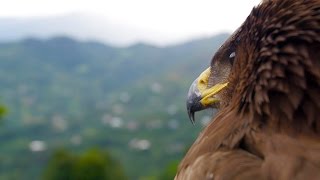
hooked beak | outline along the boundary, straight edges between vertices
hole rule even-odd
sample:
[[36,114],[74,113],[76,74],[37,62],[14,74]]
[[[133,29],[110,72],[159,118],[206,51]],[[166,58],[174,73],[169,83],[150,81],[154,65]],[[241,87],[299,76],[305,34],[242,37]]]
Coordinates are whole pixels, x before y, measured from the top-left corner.
[[228,82],[224,83],[219,83],[211,87],[208,87],[208,83],[211,69],[210,67],[200,74],[200,75],[191,85],[188,94],[186,106],[187,106],[187,110],[190,121],[191,120],[192,124],[195,124],[195,112],[203,110],[210,107],[214,104],[218,102],[219,102],[219,100],[215,95],[218,93],[228,85]]
[[196,111],[199,111],[205,109],[205,107],[200,103],[201,97],[202,99],[201,94],[198,88],[197,89],[198,79],[196,79],[191,85],[189,89],[187,101],[187,110],[189,118],[194,126],[195,122],[195,120],[194,115]]

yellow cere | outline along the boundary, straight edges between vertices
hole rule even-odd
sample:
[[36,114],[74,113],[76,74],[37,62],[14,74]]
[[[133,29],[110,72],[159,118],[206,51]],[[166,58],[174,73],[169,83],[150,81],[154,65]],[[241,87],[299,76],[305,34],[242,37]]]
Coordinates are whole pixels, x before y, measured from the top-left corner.
[[210,67],[208,68],[204,71],[202,72],[198,78],[198,82],[197,87],[198,89],[201,93],[207,89],[208,81],[209,81],[209,77],[211,72],[211,68]]
[[211,68],[210,70],[210,67],[200,74],[197,86],[198,86],[198,90],[200,91],[202,98],[200,102],[202,105],[207,106],[208,106],[219,101],[215,98],[214,95],[221,91],[223,89],[228,85],[228,82],[224,83],[219,83],[210,88],[208,88],[208,84]]

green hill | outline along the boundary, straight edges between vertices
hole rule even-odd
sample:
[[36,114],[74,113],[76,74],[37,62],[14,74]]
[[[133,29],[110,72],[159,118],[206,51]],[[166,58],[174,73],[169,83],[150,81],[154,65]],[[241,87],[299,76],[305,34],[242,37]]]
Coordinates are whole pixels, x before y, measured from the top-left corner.
[[178,45],[161,48],[145,44],[138,44],[124,48],[117,48],[94,42],[80,42],[64,37],[59,37],[47,40],[27,39],[20,42],[4,43],[0,44],[0,89],[1,101],[8,107],[9,112],[0,129],[0,178],[11,179],[36,179],[40,177],[51,155],[56,148],[64,147],[76,153],[92,147],[97,147],[108,150],[124,167],[127,176],[131,179],[137,179],[159,175],[169,162],[179,160],[201,129],[201,124],[208,120],[207,114],[197,115],[199,122],[194,128],[188,121],[185,108],[185,98],[190,84],[199,73],[208,66],[213,53],[227,37],[227,33],[210,38],[197,40]]

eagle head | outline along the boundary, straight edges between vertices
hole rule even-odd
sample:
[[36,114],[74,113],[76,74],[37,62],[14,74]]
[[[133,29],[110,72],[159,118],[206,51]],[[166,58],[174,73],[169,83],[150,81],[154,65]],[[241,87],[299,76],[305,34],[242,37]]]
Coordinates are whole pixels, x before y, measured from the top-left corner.
[[[249,112],[253,115],[257,115],[270,118],[275,114],[282,116],[287,120],[291,120],[299,109],[304,106],[304,94],[308,93],[315,97],[314,89],[318,88],[319,68],[318,60],[319,40],[319,28],[320,24],[319,17],[319,1],[311,0],[306,4],[302,1],[291,1],[267,0],[262,2],[259,6],[254,8],[245,21],[228,39],[217,51],[213,57],[210,65],[192,84],[188,92],[187,105],[187,109],[190,120],[194,124],[194,112],[208,108],[231,109],[231,107],[237,111],[244,111]],[[304,112],[305,115],[312,116],[313,113]],[[313,99],[311,97],[311,101],[317,104]],[[285,108],[274,108],[280,106]],[[310,117],[312,122],[314,118]]]
[[239,30],[234,33],[229,38],[218,50],[213,57],[211,61],[211,65],[205,70],[194,80],[189,89],[187,100],[186,104],[189,117],[192,123],[194,124],[195,120],[194,116],[195,112],[203,110],[209,108],[219,108],[227,106],[232,96],[233,86],[235,79],[231,77],[232,69],[235,65],[235,60],[238,59],[237,52],[237,48],[241,41],[240,36],[241,36],[240,31],[242,30]]

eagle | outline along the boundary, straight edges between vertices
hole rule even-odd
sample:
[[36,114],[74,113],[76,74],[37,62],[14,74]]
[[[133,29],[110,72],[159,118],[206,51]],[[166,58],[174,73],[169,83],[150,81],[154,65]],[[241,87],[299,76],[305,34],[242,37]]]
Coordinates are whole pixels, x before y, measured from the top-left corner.
[[201,132],[180,163],[175,178],[177,180],[206,180],[217,179],[221,180],[238,179],[269,179],[273,180],[284,179],[320,179],[320,0],[264,0],[254,8],[243,23],[225,42],[217,51],[211,61],[210,65],[192,84],[188,93],[187,110],[191,121],[195,123],[194,112],[209,108],[218,108],[218,112],[212,120]]

